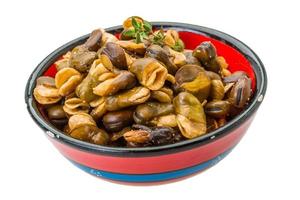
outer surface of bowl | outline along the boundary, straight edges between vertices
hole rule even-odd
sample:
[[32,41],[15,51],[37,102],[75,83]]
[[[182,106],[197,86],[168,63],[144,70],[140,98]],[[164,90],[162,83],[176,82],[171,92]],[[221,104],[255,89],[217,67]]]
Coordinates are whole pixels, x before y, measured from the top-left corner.
[[189,150],[163,155],[140,157],[128,157],[125,155],[122,157],[115,157],[108,155],[95,154],[70,147],[61,143],[54,139],[50,139],[63,155],[72,161],[76,166],[93,175],[118,181],[137,182],[145,182],[162,181],[179,178],[185,176],[201,171],[214,165],[224,158],[234,147],[238,143],[245,133],[252,120],[249,120],[240,127],[229,134],[219,139]]
[[[224,56],[229,65],[231,71],[242,70],[246,71],[253,81],[252,88],[255,92],[252,101],[246,110],[223,127],[202,137],[170,145],[160,147],[142,148],[133,149],[131,148],[121,148],[103,147],[90,144],[76,140],[65,135],[56,129],[43,118],[43,113],[39,113],[38,106],[32,96],[32,91],[35,85],[35,79],[43,74],[53,76],[55,73],[55,67],[51,64],[63,54],[75,46],[82,43],[89,36],[87,35],[70,42],[56,50],[45,59],[35,70],[29,79],[26,89],[25,97],[29,112],[38,125],[46,132],[52,142],[64,156],[81,169],[93,175],[117,181],[132,182],[157,182],[180,178],[206,169],[216,164],[230,152],[243,136],[251,123],[266,91],[266,74],[264,70],[263,65],[259,59],[251,49],[236,39],[228,35],[215,30],[203,27],[185,24],[162,22],[157,22],[152,24],[158,28],[162,26],[165,28],[173,28],[178,30],[182,39],[186,44],[187,48],[194,49],[201,41],[210,40],[215,44],[219,55]],[[107,29],[108,32],[115,33],[119,33],[122,27],[118,26]]]

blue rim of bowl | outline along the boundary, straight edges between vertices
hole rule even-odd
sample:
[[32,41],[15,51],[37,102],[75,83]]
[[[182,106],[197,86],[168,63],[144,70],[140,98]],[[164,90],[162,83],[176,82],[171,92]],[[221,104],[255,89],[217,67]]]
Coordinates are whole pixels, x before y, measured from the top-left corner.
[[[162,155],[191,149],[218,139],[230,133],[241,125],[254,114],[261,104],[265,96],[267,85],[267,75],[263,63],[253,50],[251,49],[245,44],[232,36],[217,30],[201,26],[183,23],[173,22],[151,22],[154,28],[175,29],[181,31],[187,31],[207,36],[218,40],[232,47],[238,51],[250,62],[256,77],[256,87],[255,92],[247,108],[241,112],[238,116],[231,120],[224,126],[216,130],[202,136],[193,139],[187,140],[172,144],[162,146],[133,148],[121,147],[115,147],[101,146],[78,140],[66,135],[61,131],[57,129],[49,122],[43,118],[37,107],[37,105],[33,97],[33,90],[35,86],[35,82],[36,78],[42,75],[48,68],[52,64],[62,55],[76,46],[83,43],[89,36],[89,34],[84,35],[65,44],[54,51],[50,54],[34,69],[27,82],[25,92],[25,101],[27,105],[27,109],[33,119],[40,128],[49,136],[58,141],[84,151],[114,156],[137,157]],[[116,26],[105,29],[108,33],[120,33],[122,30],[122,26]]]

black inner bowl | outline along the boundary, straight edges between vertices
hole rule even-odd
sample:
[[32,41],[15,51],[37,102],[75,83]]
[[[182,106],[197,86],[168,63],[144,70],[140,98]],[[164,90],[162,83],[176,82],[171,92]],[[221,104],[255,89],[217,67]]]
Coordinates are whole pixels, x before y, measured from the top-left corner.
[[[210,142],[230,133],[237,128],[253,115],[260,105],[266,92],[267,82],[266,72],[262,62],[256,54],[245,44],[233,37],[225,33],[212,29],[200,26],[181,23],[167,22],[153,22],[152,24],[154,28],[159,28],[163,26],[166,29],[172,28],[182,31],[192,32],[210,37],[218,40],[238,50],[250,63],[255,74],[256,81],[255,92],[248,106],[237,116],[228,122],[225,126],[221,127],[216,130],[202,136],[193,139],[187,140],[172,144],[162,146],[146,147],[134,148],[101,146],[78,140],[71,137],[54,127],[51,123],[44,119],[38,108],[33,96],[33,90],[35,86],[36,79],[44,73],[58,58],[69,50],[78,45],[83,43],[89,36],[89,34],[83,36],[69,42],[57,49],[45,58],[34,70],[27,82],[25,94],[25,99],[29,113],[38,126],[44,130],[48,135],[54,139],[85,151],[91,151],[95,153],[109,154],[115,156],[147,156],[170,153],[190,149]],[[105,29],[108,33],[120,33],[122,30],[122,26],[117,26]]]

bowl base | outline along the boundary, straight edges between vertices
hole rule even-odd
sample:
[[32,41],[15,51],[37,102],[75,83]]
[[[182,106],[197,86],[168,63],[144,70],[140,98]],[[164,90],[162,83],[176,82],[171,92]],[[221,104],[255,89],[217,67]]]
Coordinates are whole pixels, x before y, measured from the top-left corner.
[[99,178],[104,179],[110,182],[121,184],[130,185],[155,185],[166,184],[174,182],[191,177],[192,176],[202,172],[218,163],[230,153],[234,147],[221,154],[212,159],[197,165],[190,167],[178,170],[163,173],[145,174],[123,174],[104,171],[91,168],[80,164],[69,159],[70,162],[80,169],[90,174]]

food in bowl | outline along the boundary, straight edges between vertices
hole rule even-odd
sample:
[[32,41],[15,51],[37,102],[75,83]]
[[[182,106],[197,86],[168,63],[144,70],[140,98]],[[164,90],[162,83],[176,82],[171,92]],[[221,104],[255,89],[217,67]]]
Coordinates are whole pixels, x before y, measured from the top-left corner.
[[[117,134],[107,133],[113,141],[120,139],[124,141],[124,147],[110,144],[100,145],[73,138],[62,131],[69,118],[65,116],[64,110],[56,107],[64,106],[57,103],[52,109],[57,110],[48,115],[47,111],[50,106],[39,104],[34,97],[34,88],[44,79],[38,80],[41,76],[55,77],[57,73],[57,60],[67,63],[64,59],[71,55],[67,53],[87,41],[91,34],[84,35],[65,44],[54,51],[41,61],[31,74],[26,85],[25,100],[28,111],[32,118],[62,155],[82,170],[92,175],[110,180],[125,183],[135,183],[159,184],[180,179],[212,167],[229,154],[243,137],[254,118],[265,96],[267,85],[267,76],[262,62],[255,52],[242,42],[227,34],[214,29],[196,25],[174,22],[151,22],[153,30],[176,30],[186,49],[193,50],[203,42],[209,41],[216,47],[218,55],[225,58],[230,72],[235,73],[241,71],[226,81],[233,82],[239,74],[245,72],[251,80],[251,97],[241,111],[232,108],[225,124],[225,119],[216,120],[220,127],[192,139],[184,139],[170,144],[145,146],[125,147],[126,143],[122,131]],[[123,26],[115,26],[105,29],[105,33],[110,33],[120,40],[121,34],[124,30]],[[88,126],[89,131],[103,129],[104,125],[99,126],[96,121],[97,126]],[[139,124],[134,128],[143,129],[152,126]],[[62,102],[65,98],[54,95],[51,101],[55,101],[60,97]],[[87,124],[95,124],[89,117],[85,118]],[[221,77],[225,77],[228,71],[222,69]],[[187,59],[197,60],[191,57],[192,53],[186,54]],[[77,108],[70,107],[70,112],[77,112]],[[87,104],[83,103],[80,107],[85,111]],[[125,133],[133,129],[133,127],[124,128]],[[45,86],[53,86],[53,79]],[[93,93],[89,93],[88,98],[93,98]],[[104,105],[103,100],[95,103]],[[72,81],[77,80],[75,72]],[[114,128],[114,123],[109,123],[110,127]],[[130,115],[132,109],[124,114]],[[208,124],[210,119],[207,115],[206,121]],[[101,137],[97,140],[106,139]],[[158,41],[158,45],[163,44]],[[57,123],[56,128],[53,123]],[[168,94],[167,90],[163,90]]]
[[35,99],[47,115],[47,119],[57,128],[73,138],[95,144],[116,147],[145,147],[171,144],[205,135],[223,126],[244,110],[251,99],[252,91],[251,80],[246,72],[242,71],[229,72],[226,57],[218,56],[216,47],[209,41],[202,42],[194,49],[185,49],[185,45],[175,29],[163,29],[153,30],[151,24],[140,17],[133,16],[125,20],[122,32],[116,36],[101,29],[94,30],[86,41],[70,50],[54,63],[57,70],[55,77],[41,76],[37,79],[33,94]]

